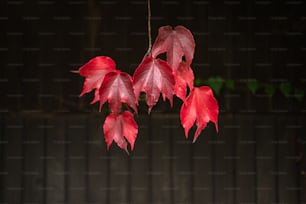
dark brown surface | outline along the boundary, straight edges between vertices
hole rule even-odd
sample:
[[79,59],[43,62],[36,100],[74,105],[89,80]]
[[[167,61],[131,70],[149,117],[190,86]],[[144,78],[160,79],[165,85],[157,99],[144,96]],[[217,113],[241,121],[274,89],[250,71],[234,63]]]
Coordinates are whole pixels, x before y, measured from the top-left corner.
[[191,140],[195,129],[190,130],[190,138],[186,140],[177,114],[155,114],[151,116],[138,116],[139,132],[134,151],[129,156],[114,144],[110,148],[109,153],[106,149],[101,128],[103,117],[95,115],[55,116],[8,116],[0,121],[5,130],[1,134],[1,203],[8,203],[121,203],[165,203],[169,204],[182,203],[289,203],[296,204],[305,202],[305,178],[300,175],[299,166],[296,162],[296,151],[295,138],[302,135],[305,128],[304,117],[265,115],[260,116],[244,115],[220,115],[219,131],[218,135],[211,123],[201,134],[196,143],[192,144]]
[[[224,90],[217,97],[220,108],[220,134],[216,133],[211,123],[194,144],[190,144],[192,139],[186,140],[177,115],[182,103],[174,96],[174,108],[170,109],[169,103],[160,102],[153,108],[151,116],[143,116],[147,111],[146,105],[140,101],[138,121],[139,133],[134,150],[129,157],[113,144],[108,153],[103,140],[102,125],[107,107],[98,115],[98,105],[91,106],[92,94],[79,98],[84,79],[69,71],[76,69],[93,57],[99,55],[107,55],[115,60],[118,68],[132,74],[147,50],[147,14],[146,1],[108,1],[98,0],[42,1],[9,0],[0,2],[0,122],[0,203],[104,203],[108,204],[119,203],[176,203],[306,203],[305,177],[301,176],[301,171],[306,171],[305,146],[305,99],[298,103],[291,94],[288,99],[277,90],[273,98],[267,97],[262,86],[254,96],[246,88],[247,81],[253,79],[274,85],[287,81],[305,91],[306,74],[305,1],[172,1],[152,0],[152,36],[154,41],[159,27],[165,25],[183,25],[192,31],[196,42],[195,58],[192,66],[197,77],[204,79],[217,75],[235,81],[236,87],[234,91]],[[296,166],[297,150],[293,137],[298,139],[303,157]],[[190,136],[196,131],[193,127]]]
[[50,118],[45,120],[45,125],[46,123],[45,129],[46,147],[45,151],[47,155],[46,160],[46,173],[45,177],[46,181],[46,203],[48,204],[57,203],[61,203],[65,202],[66,198],[66,190],[67,177],[65,173],[66,171],[66,159],[68,156],[66,152],[67,142],[66,134],[67,136],[66,122],[64,118]]
[[[9,0],[0,2],[0,44],[1,61],[0,92],[1,96],[0,107],[0,112],[23,111],[21,112],[43,111],[54,112],[97,111],[97,107],[92,108],[88,103],[93,98],[90,94],[81,100],[78,96],[81,91],[83,79],[79,76],[69,72],[76,69],[93,57],[99,55],[106,55],[112,57],[116,62],[118,68],[131,74],[140,62],[147,49],[147,9],[145,0],[137,1],[97,1],[93,0],[69,1],[15,1]],[[262,87],[254,96],[246,88],[246,80],[253,79],[275,85],[283,81],[289,81],[296,87],[304,89],[306,76],[305,69],[305,3],[301,1],[290,2],[286,1],[279,2],[275,1],[226,1],[222,2],[210,1],[159,1],[152,1],[152,36],[154,41],[159,27],[165,25],[183,25],[190,29],[194,35],[196,43],[195,59],[192,66],[197,77],[204,79],[218,75],[226,79],[234,79],[237,88],[233,91],[223,91],[219,97],[221,110],[227,112],[305,112],[305,99],[301,102],[297,102],[293,97],[285,98],[278,90],[272,99],[265,95]]]

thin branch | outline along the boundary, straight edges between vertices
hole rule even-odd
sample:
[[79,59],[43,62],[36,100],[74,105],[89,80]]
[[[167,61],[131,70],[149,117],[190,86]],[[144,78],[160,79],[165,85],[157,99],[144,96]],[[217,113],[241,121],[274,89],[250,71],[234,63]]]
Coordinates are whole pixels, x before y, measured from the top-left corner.
[[150,0],[147,0],[148,16],[147,22],[148,26],[148,49],[145,56],[150,55],[151,55],[152,44],[151,29],[151,11]]

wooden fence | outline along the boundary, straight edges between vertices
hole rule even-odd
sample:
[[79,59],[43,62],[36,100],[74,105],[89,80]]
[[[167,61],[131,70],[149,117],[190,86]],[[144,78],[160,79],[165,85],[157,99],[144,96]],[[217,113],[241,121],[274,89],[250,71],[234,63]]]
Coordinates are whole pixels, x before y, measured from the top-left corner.
[[104,117],[89,114],[85,115],[23,116],[1,116],[0,139],[0,204],[22,203],[33,204],[45,203],[50,204],[70,203],[75,204],[82,203],[93,204],[97,203],[108,204],[154,204],[201,204],[210,203],[249,204],[253,203],[264,204],[285,204],[306,203],[305,179],[300,174],[300,170],[297,164],[296,141],[297,137],[302,137],[305,132],[305,116],[267,115],[220,115],[219,130],[218,135],[211,123],[201,135],[195,144],[191,143],[192,138],[186,140],[177,114],[153,114],[149,116],[138,116],[139,132],[134,151],[129,156],[115,145],[111,146],[110,151],[106,151],[101,128]]

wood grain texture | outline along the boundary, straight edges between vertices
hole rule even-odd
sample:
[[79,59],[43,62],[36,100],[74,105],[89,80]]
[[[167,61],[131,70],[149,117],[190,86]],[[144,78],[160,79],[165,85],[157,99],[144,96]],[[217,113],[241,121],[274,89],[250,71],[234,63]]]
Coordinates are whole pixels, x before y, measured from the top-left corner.
[[86,159],[86,139],[88,134],[87,131],[87,125],[86,116],[80,117],[67,117],[67,148],[67,154],[68,152],[67,161],[67,170],[66,168],[67,176],[67,190],[66,188],[67,196],[67,201],[71,203],[80,204],[86,202],[87,198],[87,186],[86,167],[87,163]]
[[195,143],[190,143],[196,128],[192,128],[189,134],[190,139],[186,139],[178,117],[174,114],[154,114],[135,116],[139,126],[139,131],[134,150],[130,155],[113,144],[107,152],[102,132],[103,118],[97,115],[53,116],[12,116],[0,118],[0,161],[1,177],[0,202],[5,203],[45,203],[49,204],[68,203],[108,204],[117,203],[156,203],[184,204],[191,203],[195,204],[218,203],[248,204],[263,203],[305,203],[305,183],[300,171],[304,168],[304,163],[296,164],[296,150],[295,142],[296,138],[303,142],[305,133],[305,117],[265,115],[256,116],[243,114],[233,115],[221,115],[218,134],[211,123],[201,134]]
[[108,190],[109,196],[109,200],[110,204],[113,203],[126,203],[130,201],[130,178],[131,174],[130,169],[130,158],[125,151],[119,148],[115,142],[113,142],[109,150],[109,156],[108,154],[109,164],[109,186]]
[[0,189],[3,189],[1,190],[0,191],[0,203],[4,203],[4,178],[7,174],[8,173],[4,171],[4,161],[6,148],[7,140],[5,134],[5,124],[6,122],[4,118],[0,116],[0,165]]
[[46,119],[47,120],[45,125],[46,139],[46,171],[46,203],[49,204],[64,203],[66,200],[66,190],[65,190],[67,182],[66,175],[67,177],[66,166],[66,162],[67,158],[66,151],[67,142],[66,137],[67,135],[66,122],[64,118],[51,117]]
[[276,173],[277,177],[277,181],[278,203],[298,203],[298,183],[297,179],[298,179],[297,175],[298,171],[296,160],[296,143],[295,145],[297,135],[297,131],[299,127],[297,123],[297,118],[282,118],[276,118],[277,132],[277,138],[275,138],[274,142],[277,149],[277,169]]
[[173,147],[173,154],[175,158],[173,161],[173,185],[175,189],[174,194],[174,203],[193,203],[193,179],[194,175],[193,156],[193,151],[192,153],[193,144],[192,142],[193,136],[191,132],[189,139],[186,139],[183,128],[181,126],[179,118],[171,118],[171,126],[169,126],[171,138],[170,144],[171,143]]
[[152,168],[148,175],[152,177],[152,197],[151,203],[173,203],[173,197],[177,187],[173,185],[173,163],[176,158],[173,154],[173,144],[170,142],[171,138],[169,126],[171,126],[171,116],[165,114],[156,116],[155,118],[152,113],[151,126],[151,134],[152,136],[149,143],[152,149],[152,162],[151,166]]
[[140,116],[136,118],[138,125],[138,134],[137,139],[135,143],[135,148],[131,155],[131,174],[130,183],[131,203],[136,204],[140,204],[149,202],[149,187],[150,177],[148,173],[149,169],[150,156],[148,151],[149,147],[148,143],[150,131],[149,116]]
[[306,202],[306,178],[305,174],[303,175],[302,176],[302,171],[306,172],[306,156],[305,158],[306,152],[306,130],[305,117],[298,117],[298,126],[300,127],[298,131],[298,140],[300,143],[301,147],[300,152],[301,150],[302,157],[298,165],[298,177],[297,177],[299,185],[299,199],[300,203],[305,204]]
[[236,152],[238,159],[236,163],[236,176],[237,190],[236,195],[237,199],[237,203],[256,203],[256,142],[254,134],[254,122],[252,117],[242,116],[236,119],[239,124],[237,131],[237,144]]
[[88,169],[86,174],[88,178],[88,202],[92,204],[99,203],[107,203],[108,195],[108,179],[109,175],[108,166],[108,154],[102,131],[102,117],[88,117],[88,138],[87,142],[88,148],[87,160],[88,164]]
[[4,153],[4,159],[3,170],[6,174],[3,179],[3,199],[4,203],[22,203],[23,201],[24,181],[23,183],[24,165],[24,152],[23,146],[24,128],[24,124],[23,120],[19,117],[7,117],[5,124],[5,131],[4,131],[7,143],[6,146],[6,150]]
[[24,185],[23,197],[25,203],[43,203],[45,199],[45,176],[44,168],[45,154],[44,150],[45,144],[45,138],[43,126],[44,126],[44,120],[41,118],[32,117],[34,118],[27,118],[25,121],[24,141],[23,142],[25,152],[24,165],[23,179]]
[[256,150],[256,173],[257,181],[256,179],[257,186],[256,184],[257,202],[260,203],[272,203],[277,202],[277,193],[276,188],[277,190],[276,179],[276,149],[273,143],[276,137],[275,132],[275,117],[268,117],[262,116],[256,118],[255,123]]
[[[213,153],[213,149],[214,142],[217,137],[221,137],[219,133],[217,134],[215,129],[210,125],[209,125],[198,138],[196,142],[192,145],[193,159],[193,173],[194,171],[193,180],[193,189],[194,203],[196,204],[209,203],[213,203],[213,197],[214,187],[212,174],[213,170],[213,166],[212,166],[214,158]],[[190,134],[192,135],[195,131],[192,131]]]
[[237,135],[235,132],[237,128],[235,119],[232,117],[227,117],[225,118],[221,118],[219,124],[220,128],[219,137],[216,137],[214,146],[215,150],[215,155],[214,170],[212,171],[212,175],[214,178],[214,185],[215,189],[214,196],[214,202],[221,203],[235,203],[235,192],[237,191],[235,181],[235,176],[236,172],[235,167],[235,163],[237,159],[235,154],[234,147],[236,136]]

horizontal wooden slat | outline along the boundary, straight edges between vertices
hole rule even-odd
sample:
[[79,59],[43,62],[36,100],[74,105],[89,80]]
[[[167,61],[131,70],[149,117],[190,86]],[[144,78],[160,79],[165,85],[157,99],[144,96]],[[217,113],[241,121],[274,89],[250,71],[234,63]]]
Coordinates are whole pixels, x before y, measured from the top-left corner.
[[305,117],[265,115],[220,115],[219,130],[218,134],[210,122],[195,143],[190,143],[196,128],[192,128],[189,134],[190,139],[186,139],[177,114],[153,114],[149,116],[135,116],[139,126],[139,132],[134,151],[129,155],[115,144],[107,151],[103,136],[102,126],[104,117],[86,115],[66,116],[20,116],[2,117],[1,123],[2,129],[0,137],[1,166],[1,203],[65,203],[69,202],[94,204],[99,203],[186,203],[274,203],[305,203],[305,184],[300,172],[303,168],[303,164],[296,165],[296,138],[303,142],[305,130]]

